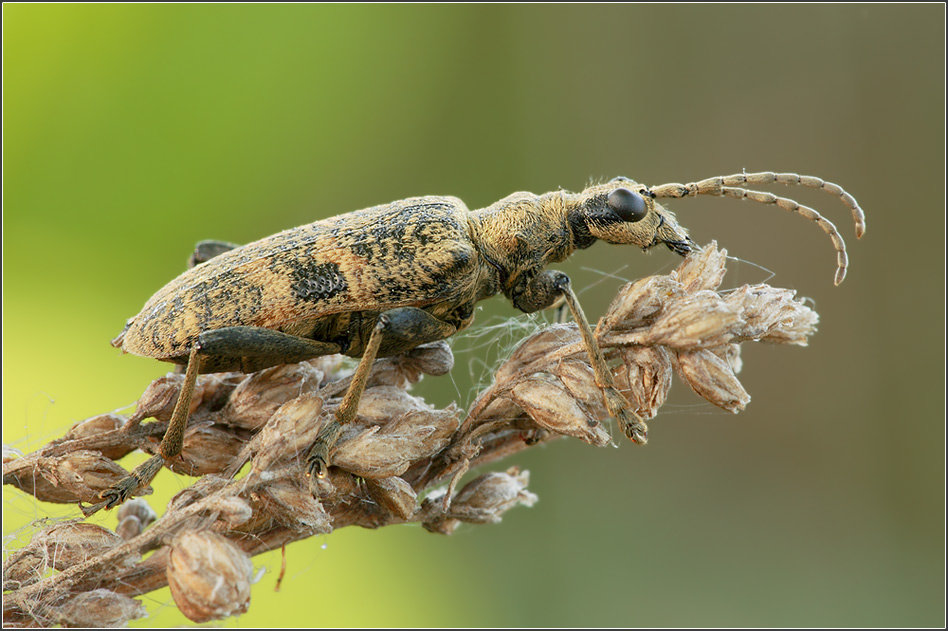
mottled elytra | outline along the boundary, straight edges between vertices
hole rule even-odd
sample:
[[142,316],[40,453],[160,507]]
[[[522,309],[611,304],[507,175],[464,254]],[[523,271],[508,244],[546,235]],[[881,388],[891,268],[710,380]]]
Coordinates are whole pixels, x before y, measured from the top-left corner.
[[837,285],[843,280],[848,264],[845,245],[834,225],[811,208],[786,198],[742,187],[775,183],[821,189],[835,196],[850,208],[859,238],[865,231],[865,218],[855,199],[839,186],[815,177],[766,172],[716,177],[689,184],[667,184],[650,188],[622,176],[576,193],[557,191],[545,194],[515,193],[483,209],[470,211],[459,198],[440,196],[412,198],[345,214],[286,231],[240,247],[224,242],[201,242],[192,257],[191,268],[157,292],[112,343],[124,351],[186,366],[184,383],[158,453],[101,496],[103,501],[83,510],[88,514],[120,503],[152,480],[166,461],[180,454],[197,374],[230,371],[250,372],[338,352],[361,360],[333,421],[321,430],[308,456],[308,469],[315,495],[326,477],[333,447],[344,425],[354,417],[374,359],[401,354],[417,346],[449,337],[472,324],[475,303],[500,292],[525,313],[547,308],[563,297],[577,323],[606,408],[629,438],[644,445],[648,428],[619,392],[565,273],[544,268],[599,240],[614,244],[630,244],[646,249],[660,244],[683,256],[695,248],[687,233],[656,199],[704,195],[731,196],[777,206],[815,221],[830,237],[837,252]]

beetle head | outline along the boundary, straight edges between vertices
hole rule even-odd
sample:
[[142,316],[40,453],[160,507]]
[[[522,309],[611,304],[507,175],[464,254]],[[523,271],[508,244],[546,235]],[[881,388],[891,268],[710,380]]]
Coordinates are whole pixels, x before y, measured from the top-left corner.
[[574,231],[582,235],[616,244],[633,244],[645,249],[661,244],[683,256],[691,251],[693,244],[684,229],[679,226],[672,213],[657,203],[648,188],[627,178],[619,177],[607,183],[587,188],[579,196],[579,206],[570,218]]

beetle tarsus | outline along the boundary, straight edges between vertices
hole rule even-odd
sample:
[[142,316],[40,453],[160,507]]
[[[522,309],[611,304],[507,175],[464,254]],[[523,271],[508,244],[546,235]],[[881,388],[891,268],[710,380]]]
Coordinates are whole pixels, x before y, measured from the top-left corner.
[[328,469],[330,465],[330,451],[335,445],[342,431],[342,426],[337,419],[333,419],[320,431],[309,453],[307,460],[307,472],[312,478],[323,480],[328,476]]

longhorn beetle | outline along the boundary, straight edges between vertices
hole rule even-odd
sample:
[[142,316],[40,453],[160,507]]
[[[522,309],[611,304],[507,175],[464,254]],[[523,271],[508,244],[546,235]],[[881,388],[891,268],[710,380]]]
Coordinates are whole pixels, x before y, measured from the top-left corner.
[[687,233],[656,199],[704,195],[737,197],[777,206],[815,221],[832,240],[838,260],[835,284],[843,281],[847,266],[846,246],[834,225],[814,210],[785,197],[746,189],[741,186],[775,183],[817,188],[838,197],[852,212],[858,238],[865,232],[864,215],[854,198],[837,185],[816,177],[767,172],[716,177],[689,184],[668,184],[650,188],[623,177],[589,187],[577,194],[561,191],[543,194],[515,193],[483,209],[471,211],[456,197],[428,196],[408,199],[345,214],[292,229],[240,247],[218,242],[199,243],[191,268],[157,292],[112,343],[124,351],[186,366],[184,382],[158,453],[100,496],[103,501],[85,510],[89,513],[116,506],[153,479],[165,461],[180,454],[197,374],[238,370],[246,373],[338,352],[361,360],[333,421],[321,429],[309,453],[307,467],[314,493],[331,463],[331,453],[344,425],[354,418],[374,359],[397,355],[419,345],[447,338],[472,324],[475,303],[500,292],[524,313],[544,309],[563,297],[577,323],[609,414],[617,419],[625,435],[644,445],[648,430],[618,390],[565,273],[543,269],[600,240],[615,244],[633,244],[644,250],[662,244],[682,256],[696,248]]

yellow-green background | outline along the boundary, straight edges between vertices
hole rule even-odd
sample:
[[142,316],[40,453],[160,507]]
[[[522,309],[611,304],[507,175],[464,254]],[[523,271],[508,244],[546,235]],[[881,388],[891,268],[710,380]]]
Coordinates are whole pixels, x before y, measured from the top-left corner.
[[[857,243],[845,207],[817,191],[791,191],[838,223],[851,248],[851,275],[839,289],[832,286],[835,255],[817,226],[773,208],[722,200],[682,200],[670,204],[699,243],[715,239],[743,262],[731,262],[730,285],[767,280],[811,297],[823,320],[809,348],[745,347],[743,381],[754,401],[736,418],[704,403],[678,381],[650,433],[651,445],[599,449],[574,441],[557,442],[505,462],[530,469],[539,504],[509,512],[500,526],[466,526],[447,539],[412,526],[373,531],[350,529],[289,546],[283,590],[274,594],[279,552],[254,559],[269,570],[255,587],[250,612],[224,626],[940,626],[944,624],[944,5],[662,6],[4,5],[3,15],[3,441],[26,452],[59,435],[75,421],[130,404],[165,365],[116,352],[107,342],[155,290],[180,272],[194,243],[207,237],[243,242],[316,219],[415,194],[454,194],[476,208],[518,190],[541,192],[623,174],[652,185],[757,169],[810,173],[842,184],[858,198],[868,215],[869,233]],[[672,268],[676,256],[599,245],[564,266],[583,292],[587,313],[596,318],[620,284],[600,272],[632,278]],[[460,352],[453,376],[427,380],[420,391],[435,402],[468,404],[472,380],[484,380],[479,351]],[[31,518],[79,514],[74,507],[42,504],[4,488],[4,547],[19,546]],[[152,617],[135,624],[173,626],[184,622],[165,589],[144,598]],[[154,504],[158,509],[189,480],[166,471],[159,476]],[[477,316],[480,323],[515,313],[498,298]]]

